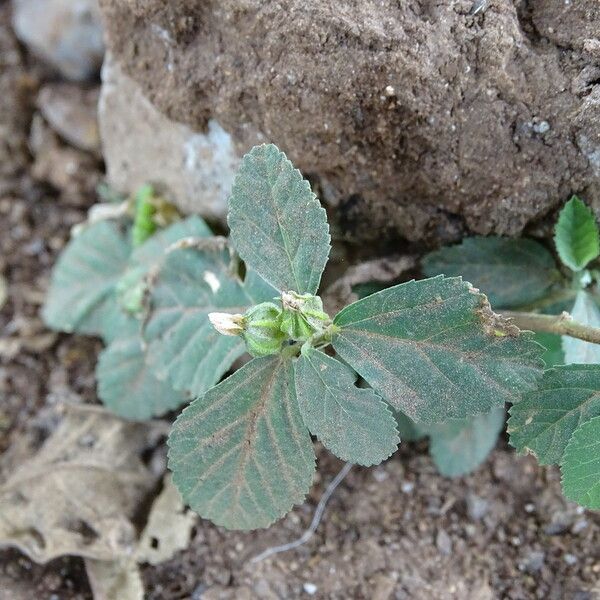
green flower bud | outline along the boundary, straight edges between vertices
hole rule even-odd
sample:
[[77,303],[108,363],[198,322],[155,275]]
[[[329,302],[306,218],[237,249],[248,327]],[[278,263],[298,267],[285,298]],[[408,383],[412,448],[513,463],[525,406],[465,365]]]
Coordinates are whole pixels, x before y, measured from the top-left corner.
[[322,331],[330,322],[328,315],[324,312],[321,298],[308,294],[298,294],[294,292],[284,292],[282,295],[283,312],[281,322],[281,329],[289,338],[299,341],[306,340],[316,333]]
[[281,329],[281,318],[282,312],[280,308],[274,304],[269,302],[265,302],[249,309],[243,316],[243,330],[241,334],[246,343],[247,350],[252,356],[259,357],[266,356],[278,353],[281,349],[286,338]]

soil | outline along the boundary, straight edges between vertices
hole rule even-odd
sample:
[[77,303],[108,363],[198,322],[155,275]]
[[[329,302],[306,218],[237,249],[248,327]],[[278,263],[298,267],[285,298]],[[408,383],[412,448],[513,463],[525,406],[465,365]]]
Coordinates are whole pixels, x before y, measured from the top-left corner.
[[[520,599],[591,600],[600,596],[600,517],[563,501],[557,470],[539,467],[531,457],[517,457],[502,439],[489,460],[473,474],[453,481],[437,475],[423,444],[407,444],[390,460],[375,469],[354,468],[335,493],[315,536],[301,547],[254,564],[248,561],[266,548],[298,538],[310,522],[315,505],[327,484],[341,467],[341,463],[319,448],[318,478],[306,503],[268,530],[249,533],[228,532],[203,521],[198,525],[191,546],[164,565],[142,568],[148,600],[276,598],[384,599]],[[18,47],[8,27],[6,3],[0,7],[0,57],[5,62],[0,80],[1,124],[3,133],[10,124],[10,137],[0,143],[0,274],[8,283],[8,299],[0,311],[0,454],[21,437],[48,405],[71,396],[95,403],[94,365],[100,345],[96,340],[52,334],[43,328],[38,315],[52,265],[69,236],[70,227],[84,218],[86,208],[96,200],[94,188],[102,173],[102,164],[91,155],[63,144],[37,147],[41,155],[31,155],[28,142],[37,91],[47,80],[47,73]],[[14,550],[1,550],[0,555],[0,600],[64,600],[92,598],[81,559],[69,557],[38,566]],[[79,159],[77,173],[61,164],[49,171],[71,173],[73,177],[48,183],[34,167],[42,161],[73,160],[73,152]]]
[[213,116],[245,147],[259,139],[277,143],[300,169],[320,180],[323,199],[336,207],[337,224],[347,239],[358,241],[401,238],[438,243],[456,239],[466,233],[515,235],[546,215],[577,191],[600,208],[600,39],[600,6],[596,0],[455,0],[446,3],[435,0],[325,0],[307,3],[303,0],[172,0],[102,0],[110,51],[162,111],[200,131]]

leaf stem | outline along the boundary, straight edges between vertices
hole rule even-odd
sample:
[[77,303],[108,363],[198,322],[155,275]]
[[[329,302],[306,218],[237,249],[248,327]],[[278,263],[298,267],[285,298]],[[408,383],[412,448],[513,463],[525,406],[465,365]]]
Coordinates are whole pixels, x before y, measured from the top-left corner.
[[600,344],[600,328],[590,326],[573,320],[572,316],[568,313],[564,312],[559,315],[549,315],[525,312],[507,311],[501,311],[500,314],[505,317],[510,319],[519,329],[551,333],[568,336],[592,343]]

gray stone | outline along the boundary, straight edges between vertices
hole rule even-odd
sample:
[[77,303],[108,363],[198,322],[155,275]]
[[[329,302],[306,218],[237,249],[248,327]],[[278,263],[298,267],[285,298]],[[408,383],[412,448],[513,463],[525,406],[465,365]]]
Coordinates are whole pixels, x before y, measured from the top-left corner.
[[123,73],[119,66],[108,55],[102,70],[102,87],[99,105],[99,124],[109,184],[121,193],[132,193],[143,184],[151,183],[185,213],[196,213],[211,219],[224,221],[227,208],[227,200],[240,159],[230,137],[215,120],[209,120],[207,133],[199,133],[182,124],[172,121],[161,113],[146,99],[139,85]]
[[13,26],[17,36],[33,53],[50,64],[68,79],[79,81],[97,76],[102,62],[104,51],[103,32],[97,0],[13,0]]

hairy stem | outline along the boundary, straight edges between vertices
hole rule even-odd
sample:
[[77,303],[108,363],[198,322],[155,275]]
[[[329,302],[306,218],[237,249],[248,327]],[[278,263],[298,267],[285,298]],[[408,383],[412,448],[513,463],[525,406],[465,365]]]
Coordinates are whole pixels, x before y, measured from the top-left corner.
[[501,311],[501,315],[510,319],[519,329],[551,333],[573,337],[585,341],[593,343],[600,344],[600,328],[589,326],[573,320],[569,313],[565,312],[559,315],[549,315],[525,312]]

